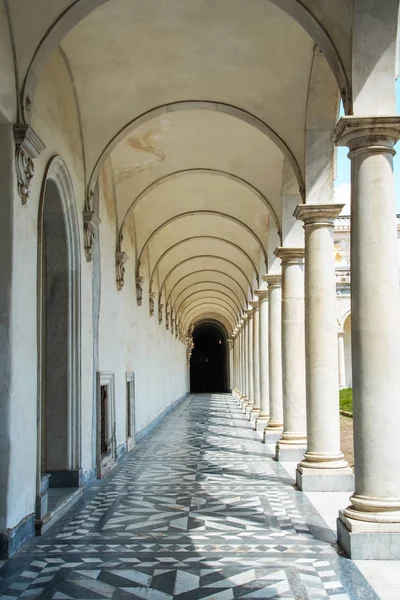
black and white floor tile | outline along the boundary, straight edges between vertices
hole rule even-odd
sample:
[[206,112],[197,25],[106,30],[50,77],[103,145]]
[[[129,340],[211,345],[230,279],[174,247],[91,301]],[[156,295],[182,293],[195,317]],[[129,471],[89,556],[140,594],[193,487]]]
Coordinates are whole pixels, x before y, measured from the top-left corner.
[[162,423],[130,453],[108,478],[91,486],[67,515],[43,536],[36,539],[0,568],[0,597],[6,600],[19,598],[51,600],[137,600],[229,600],[233,599],[358,600],[377,600],[377,596],[351,561],[341,554],[330,531],[305,497],[292,486],[286,472],[272,457],[230,395],[198,395],[191,396],[166,417]]

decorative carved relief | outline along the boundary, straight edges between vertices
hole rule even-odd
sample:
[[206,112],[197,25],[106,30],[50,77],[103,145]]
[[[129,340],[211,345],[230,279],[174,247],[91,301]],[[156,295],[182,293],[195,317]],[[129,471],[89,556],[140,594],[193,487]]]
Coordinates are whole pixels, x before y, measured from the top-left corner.
[[120,292],[124,286],[125,280],[125,264],[129,257],[125,252],[116,252],[116,280],[117,288]]
[[155,292],[150,292],[149,297],[149,308],[150,316],[153,316],[155,311]]
[[158,321],[160,325],[162,323],[163,315],[163,311],[164,305],[161,303],[159,303],[158,310]]
[[143,277],[139,276],[136,276],[136,289],[137,301],[137,305],[140,306],[142,305],[143,289],[144,281]]
[[166,314],[166,329],[169,330],[170,320],[170,312],[167,307]]
[[30,187],[31,181],[34,175],[35,169],[33,159],[37,158],[45,148],[45,146],[33,129],[28,125],[16,124],[13,128],[16,147],[16,166],[18,186],[18,191],[21,197],[23,206],[27,203],[31,192]]
[[93,210],[83,212],[84,228],[84,244],[87,262],[91,261],[93,257],[94,243],[96,232],[100,223],[101,223],[100,219]]

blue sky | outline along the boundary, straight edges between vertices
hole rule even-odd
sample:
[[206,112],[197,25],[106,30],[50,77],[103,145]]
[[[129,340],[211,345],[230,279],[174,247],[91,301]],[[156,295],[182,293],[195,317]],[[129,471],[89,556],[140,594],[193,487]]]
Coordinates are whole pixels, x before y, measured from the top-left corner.
[[[335,187],[335,191],[341,186],[342,195],[336,200],[345,201],[347,191],[346,188],[346,184],[350,185],[350,161],[347,157],[348,149],[343,147],[338,147],[337,152],[337,161]],[[400,214],[400,141],[396,145],[397,154],[394,158],[395,189],[396,191],[396,212]],[[397,114],[400,114],[400,77],[396,83],[396,106]]]

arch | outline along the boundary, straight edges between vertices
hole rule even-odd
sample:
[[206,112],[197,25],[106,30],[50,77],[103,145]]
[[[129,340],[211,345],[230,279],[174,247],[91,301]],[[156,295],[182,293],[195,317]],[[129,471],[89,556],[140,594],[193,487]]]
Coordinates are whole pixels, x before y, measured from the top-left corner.
[[232,173],[220,169],[206,168],[189,168],[175,171],[159,178],[146,187],[134,200],[125,214],[121,223],[119,236],[122,240],[125,223],[129,215],[146,195],[169,180],[190,174],[197,174],[202,173],[225,177],[245,187],[255,194],[272,214],[279,234],[281,231],[281,225],[274,209],[269,201],[263,193],[254,186],[241,177]]
[[268,270],[268,260],[266,251],[261,241],[255,233],[245,224],[237,218],[218,211],[202,210],[195,211],[190,211],[183,213],[181,213],[169,219],[156,228],[147,239],[143,245],[137,260],[137,269],[139,269],[143,253],[146,247],[159,232],[168,225],[184,217],[198,215],[211,215],[220,216],[238,224],[246,230],[253,238],[257,243],[262,251],[266,267]]
[[150,287],[154,277],[155,272],[161,261],[168,253],[177,247],[193,240],[206,239],[212,239],[221,241],[237,249],[248,259],[251,264],[256,276],[257,285],[259,285],[259,278],[257,268],[254,262],[250,256],[238,245],[231,241],[217,236],[193,236],[180,241],[174,244],[167,249],[158,259],[153,269],[150,279]]
[[[77,473],[81,467],[81,368],[80,362],[81,336],[80,310],[81,302],[80,275],[80,253],[79,230],[73,185],[66,165],[59,156],[55,156],[49,162],[44,176],[39,203],[38,225],[38,397],[37,493],[40,497],[40,480],[43,466],[49,472],[65,471],[64,486],[73,487],[80,484]],[[47,369],[48,360],[53,361],[53,369]],[[48,403],[51,397],[53,404]],[[49,432],[50,425],[54,430]]]
[[[227,299],[223,299],[217,296],[213,296],[209,295],[210,296],[196,298],[186,306],[182,308],[180,312],[181,316],[185,313],[183,312],[200,305],[205,303],[203,302],[211,302],[224,308],[228,310],[232,310],[236,316],[237,306],[233,303],[229,303]],[[240,308],[238,312],[240,313]]]
[[[69,7],[65,9],[49,28],[41,40],[32,58],[25,77],[20,98],[22,115],[25,123],[30,122],[31,108],[38,80],[45,61],[66,35],[82,20],[92,12],[110,0],[87,0],[83,2],[75,0]],[[305,6],[303,2],[293,2],[293,0],[270,0],[298,23],[318,45],[324,54],[337,81],[343,97],[348,100],[351,96],[350,91],[351,87],[339,52],[330,36],[317,18],[310,9]],[[221,110],[224,105],[210,102],[215,105],[215,110]],[[164,107],[152,109],[161,111]]]
[[[175,307],[179,297],[186,292],[190,290],[191,290],[194,285],[204,285],[202,284],[209,285],[218,285],[226,289],[227,290],[229,290],[229,294],[234,296],[236,298],[238,306],[241,307],[240,300],[236,293],[230,288],[224,284],[218,282],[206,281],[201,281],[203,282],[198,282],[194,284],[192,284],[182,290],[175,299],[174,304]],[[210,288],[210,291],[215,290],[213,291],[217,291],[217,288]],[[199,292],[205,290],[198,290]]]
[[196,255],[186,259],[175,265],[169,272],[164,279],[161,285],[160,289],[161,291],[166,284],[167,280],[172,273],[181,266],[189,262],[198,258],[213,259],[218,259],[230,264],[240,271],[246,280],[251,290],[252,289],[252,285],[249,279],[244,271],[232,261],[226,258],[216,255],[209,255],[199,254],[201,255]]
[[217,320],[209,318],[205,318],[207,319],[201,319],[195,323],[195,328],[199,328],[203,325],[213,324],[220,332],[223,337],[228,340],[229,336],[228,332],[223,323]]
[[362,0],[354,0],[352,40],[352,87],[354,110],[355,116],[368,116],[372,114],[378,116],[392,115],[396,113],[395,83],[396,61],[396,46],[399,5],[398,0],[387,0],[383,3],[379,0],[369,0],[367,4]]
[[209,308],[217,309],[216,312],[218,315],[218,311],[225,315],[230,323],[231,323],[232,327],[235,322],[236,315],[228,310],[229,309],[224,308],[217,304],[211,302],[209,303],[205,303],[202,305],[193,307],[189,310],[184,312],[181,317],[181,321],[185,327],[186,322],[190,319],[191,315],[197,311],[204,312],[204,309]]
[[174,302],[173,307],[174,309],[176,306],[176,312],[178,312],[183,303],[191,297],[198,294],[205,293],[209,294],[209,295],[205,297],[220,297],[218,296],[212,296],[211,294],[219,292],[218,293],[230,299],[238,310],[241,311],[241,307],[239,302],[236,303],[235,301],[230,298],[230,296],[216,289],[210,289],[212,288],[208,289],[198,290],[194,292],[193,292],[184,298],[178,306],[176,301]]
[[247,295],[245,291],[235,279],[229,275],[217,269],[201,269],[192,272],[186,275],[179,280],[174,286],[169,293],[169,294],[166,300],[166,304],[168,304],[170,298],[175,288],[180,282],[186,278],[195,274],[207,272],[213,272],[221,274],[227,277],[233,281],[242,289],[244,298],[244,302],[247,303]]

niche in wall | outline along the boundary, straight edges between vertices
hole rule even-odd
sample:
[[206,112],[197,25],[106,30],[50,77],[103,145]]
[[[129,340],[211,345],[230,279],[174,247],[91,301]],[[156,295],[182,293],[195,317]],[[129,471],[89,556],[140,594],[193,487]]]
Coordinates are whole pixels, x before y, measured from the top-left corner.
[[115,411],[115,381],[114,374],[109,372],[98,372],[97,377],[97,474],[98,478],[103,478],[112,470],[117,463],[116,456],[116,434]]
[[128,452],[134,447],[135,443],[134,437],[135,417],[135,378],[134,373],[130,371],[126,373],[126,427],[127,449]]

